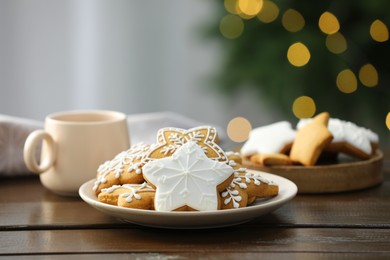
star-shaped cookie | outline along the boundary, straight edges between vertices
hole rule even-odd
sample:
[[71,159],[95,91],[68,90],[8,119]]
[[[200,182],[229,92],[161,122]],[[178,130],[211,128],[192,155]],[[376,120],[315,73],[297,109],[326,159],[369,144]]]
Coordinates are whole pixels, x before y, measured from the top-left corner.
[[241,149],[241,154],[246,157],[256,154],[273,154],[282,153],[286,152],[293,142],[296,134],[296,131],[292,127],[290,122],[286,121],[281,121],[265,126],[256,128],[251,131],[248,139]]
[[323,112],[314,117],[312,121],[297,131],[296,137],[292,146],[290,154],[290,159],[295,162],[300,163],[306,166],[310,166],[315,165],[319,157],[326,146],[332,141],[333,137],[331,133],[327,127],[329,119],[329,113]]
[[155,210],[160,211],[171,211],[184,208],[191,210],[205,211],[218,210],[220,206],[218,193],[227,187],[228,183],[223,187],[219,187],[233,175],[233,168],[226,163],[220,162],[207,157],[203,149],[193,141],[189,141],[176,149],[172,156],[151,161],[144,165],[143,170],[144,177],[151,185],[156,187],[155,204]]
[[[356,157],[363,159],[367,159],[371,157],[378,143],[379,139],[378,135],[370,130],[359,126],[351,122],[346,121],[334,118],[329,118],[328,129],[332,134],[333,138],[332,142],[324,150],[335,153],[340,152]],[[313,119],[301,119],[297,125],[297,130],[303,127]]]
[[206,126],[202,126],[186,130],[178,128],[163,128],[158,131],[157,136],[157,147],[151,150],[147,156],[147,158],[152,159],[158,159],[170,156],[181,146],[188,142],[194,142],[201,147],[209,158],[223,162],[227,162],[227,157],[223,150],[217,145],[218,138],[216,129],[214,127]]

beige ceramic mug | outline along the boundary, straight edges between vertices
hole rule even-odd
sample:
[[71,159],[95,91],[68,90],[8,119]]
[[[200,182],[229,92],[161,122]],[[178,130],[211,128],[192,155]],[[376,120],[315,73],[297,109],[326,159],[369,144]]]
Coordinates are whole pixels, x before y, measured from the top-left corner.
[[[107,160],[111,159],[120,152],[129,148],[129,140],[126,115],[122,113],[111,111],[75,111],[55,113],[46,117],[44,130],[36,130],[29,135],[25,143],[24,150],[24,160],[28,169],[40,175],[41,184],[50,190],[58,194],[65,195],[77,195],[80,185],[87,181],[96,177],[96,173],[98,166]],[[38,144],[43,140],[40,165],[36,160],[35,152]]]

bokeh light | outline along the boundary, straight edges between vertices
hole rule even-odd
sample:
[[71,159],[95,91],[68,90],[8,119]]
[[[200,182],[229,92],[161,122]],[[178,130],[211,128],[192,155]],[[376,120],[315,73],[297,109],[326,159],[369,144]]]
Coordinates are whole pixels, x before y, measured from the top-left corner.
[[359,79],[362,84],[367,87],[374,87],[378,85],[378,75],[377,71],[373,65],[371,64],[364,64],[359,71]]
[[239,12],[237,4],[237,0],[224,0],[224,6],[227,12],[231,13],[232,14],[238,14]]
[[307,96],[301,96],[297,98],[296,98],[294,102],[293,103],[292,109],[295,116],[300,119],[303,118],[309,118],[313,116],[315,114],[316,110],[316,105],[314,101],[311,97]]
[[303,29],[305,22],[304,17],[297,11],[293,9],[287,9],[289,10],[285,11],[282,17],[282,24],[285,29],[290,32],[297,32]]
[[261,10],[257,15],[257,17],[261,22],[266,23],[270,23],[274,21],[278,17],[279,13],[279,8],[274,2],[267,0],[263,1],[263,5]]
[[354,73],[349,69],[345,69],[338,74],[336,81],[337,86],[340,91],[347,94],[355,92],[357,88],[357,79]]
[[239,37],[242,33],[244,29],[244,24],[241,18],[235,15],[228,14],[221,19],[220,26],[220,31],[223,36],[228,39],[234,39]]
[[389,130],[390,130],[390,113],[389,111],[386,117],[386,125]]
[[302,43],[298,42],[293,44],[289,47],[287,54],[288,61],[294,66],[299,67],[306,65],[309,61],[311,56],[310,52],[306,46]]
[[374,40],[378,42],[384,42],[388,40],[389,38],[389,32],[387,27],[383,22],[379,20],[376,20],[371,24],[370,29],[370,34],[373,39]]
[[252,130],[252,126],[250,122],[246,118],[242,117],[236,117],[231,120],[228,124],[227,129],[227,134],[229,138],[233,141],[238,143],[246,141],[248,139],[250,131]]
[[238,0],[238,7],[241,13],[248,16],[254,16],[258,14],[262,8],[263,4],[263,0]]
[[326,36],[326,46],[330,52],[337,54],[343,53],[347,48],[347,42],[344,36],[339,32]]
[[319,25],[320,30],[326,34],[333,34],[339,31],[340,27],[339,21],[335,15],[329,12],[325,12],[320,16],[318,25]]

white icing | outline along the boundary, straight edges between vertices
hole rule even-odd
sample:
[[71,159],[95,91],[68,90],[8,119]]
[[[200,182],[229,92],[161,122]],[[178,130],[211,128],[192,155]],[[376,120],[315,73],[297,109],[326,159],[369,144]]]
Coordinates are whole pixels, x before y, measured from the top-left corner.
[[[242,197],[238,195],[240,193],[236,190],[235,189],[236,185],[237,185],[242,189],[246,189],[248,188],[247,184],[250,184],[252,181],[256,186],[260,186],[261,183],[265,183],[270,185],[274,185],[274,182],[271,181],[263,177],[262,177],[260,173],[253,173],[247,172],[247,168],[240,168],[234,171],[234,177],[228,188],[223,192],[221,194],[222,198],[225,198],[224,203],[226,205],[231,202],[232,202],[233,206],[233,208],[239,208],[239,203],[242,199]],[[245,175],[241,174],[245,173]]]
[[128,202],[132,202],[133,198],[140,200],[142,197],[139,193],[150,191],[152,192],[155,191],[150,185],[145,182],[141,184],[132,184],[116,185],[110,186],[112,187],[102,189],[102,193],[103,192],[111,193],[120,188],[124,188],[128,190],[128,192],[125,192],[120,195],[122,197]]
[[226,154],[228,156],[240,156],[240,153],[238,152],[231,151],[227,151]]
[[233,207],[234,208],[239,208],[239,203],[242,199],[241,195],[240,197],[239,195],[239,191],[237,190],[233,190],[229,188],[228,188],[223,192],[221,194],[222,198],[227,198],[224,200],[224,204],[226,205],[232,201]]
[[[157,136],[157,142],[160,144],[155,149],[151,150],[150,154],[155,150],[163,147],[160,152],[166,155],[173,154],[177,149],[183,145],[188,142],[194,142],[201,146],[205,153],[208,153],[208,148],[215,152],[215,153],[219,155],[215,158],[211,158],[221,161],[227,161],[227,157],[223,150],[217,145],[215,141],[217,134],[215,128],[208,126],[199,126],[201,127],[192,128],[188,130],[177,128],[163,128],[158,131]],[[164,132],[173,132],[166,138]],[[202,130],[207,130],[206,135],[202,134]]]
[[292,143],[295,138],[296,132],[292,127],[290,122],[285,121],[281,121],[265,126],[256,128],[251,131],[248,139],[245,143],[241,149],[241,154],[244,156],[249,156],[254,154],[271,153],[280,153],[285,146]]
[[100,184],[108,182],[106,178],[109,173],[114,172],[115,178],[119,178],[124,171],[124,165],[130,165],[127,170],[128,172],[135,171],[136,174],[141,174],[141,167],[145,164],[146,160],[146,155],[149,150],[150,146],[141,143],[135,145],[131,147],[126,151],[124,151],[115,156],[114,160],[104,162],[103,164],[98,167],[98,174],[97,179],[94,184],[93,190],[96,191]]
[[221,194],[222,198],[225,198],[223,202],[226,206],[231,200],[234,209],[235,208],[239,208],[239,203],[242,199],[243,198],[237,194],[239,194],[238,190],[234,190],[237,184],[240,188],[245,189],[247,188],[247,185],[241,181],[241,179],[239,176],[239,171],[243,171],[244,168],[241,168],[237,170],[234,170],[234,177],[228,188],[223,192]]
[[270,185],[274,185],[274,182],[263,177],[262,177],[260,173],[256,173],[248,172],[244,175],[246,176],[241,176],[242,179],[245,179],[245,182],[249,184],[250,183],[253,181],[253,182],[256,186],[260,186],[262,182],[263,183]]
[[120,195],[124,198],[125,198],[126,202],[131,202],[133,199],[134,198],[138,200],[139,200],[143,197],[138,193],[143,192],[150,191],[154,191],[154,189],[149,185],[145,182],[144,183],[140,185],[134,184],[125,184],[121,186],[129,190],[129,192],[127,192]]
[[147,163],[143,166],[143,171],[144,177],[156,187],[155,208],[158,211],[170,211],[186,205],[196,210],[203,211],[218,210],[218,196],[216,187],[230,176],[234,170],[230,166],[225,163],[208,158],[205,154],[202,148],[193,142],[187,142],[176,150],[174,154],[170,157],[154,160]]
[[[371,143],[378,143],[379,139],[378,135],[370,130],[363,127],[360,127],[353,123],[339,119],[331,118],[328,123],[328,130],[332,133],[333,137],[332,143],[346,142],[363,152],[367,154],[372,154],[372,148]],[[313,119],[301,119],[297,125],[297,129],[301,129],[303,127]]]

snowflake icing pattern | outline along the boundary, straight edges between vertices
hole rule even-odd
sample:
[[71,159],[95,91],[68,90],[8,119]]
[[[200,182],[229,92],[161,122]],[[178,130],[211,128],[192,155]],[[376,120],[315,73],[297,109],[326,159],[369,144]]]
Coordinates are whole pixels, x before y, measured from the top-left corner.
[[158,131],[157,137],[157,141],[159,145],[154,149],[149,152],[148,158],[153,159],[160,159],[162,154],[165,157],[169,156],[174,153],[177,149],[183,145],[188,142],[193,142],[199,145],[204,151],[209,158],[215,159],[223,162],[227,162],[227,157],[223,150],[216,144],[217,132],[215,128],[207,126],[202,126],[186,130],[178,128],[163,128]]
[[218,201],[217,186],[230,177],[234,169],[225,163],[210,159],[205,154],[202,148],[192,141],[186,143],[177,149],[171,157],[151,161],[143,166],[143,174],[147,180],[156,186],[155,210],[160,211],[171,211],[183,206],[187,206],[199,211],[218,210]]

